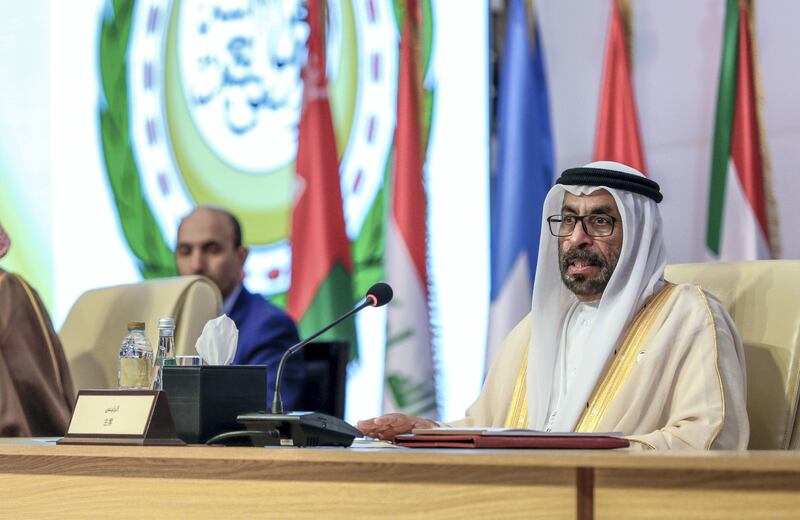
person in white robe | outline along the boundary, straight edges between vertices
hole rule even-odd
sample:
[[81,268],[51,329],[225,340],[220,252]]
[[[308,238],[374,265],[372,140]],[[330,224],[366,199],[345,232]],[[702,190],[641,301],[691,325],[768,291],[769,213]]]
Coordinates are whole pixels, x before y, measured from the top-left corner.
[[[746,410],[745,361],[741,339],[729,314],[713,296],[690,284],[673,285],[664,279],[665,255],[661,217],[657,204],[663,199],[658,184],[627,165],[605,161],[566,170],[546,196],[531,311],[508,335],[488,373],[481,394],[462,419],[444,424],[451,426],[527,428],[555,432],[619,432],[631,440],[631,447],[646,449],[747,449],[749,426]],[[401,414],[389,414],[357,423],[360,430],[367,436],[389,439],[413,429],[439,426],[433,421]]]

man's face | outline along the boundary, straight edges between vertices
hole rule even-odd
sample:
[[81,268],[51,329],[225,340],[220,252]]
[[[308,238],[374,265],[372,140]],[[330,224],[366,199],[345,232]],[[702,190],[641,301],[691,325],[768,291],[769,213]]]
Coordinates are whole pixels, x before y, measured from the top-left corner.
[[559,263],[562,280],[566,287],[575,294],[580,301],[592,301],[600,298],[617,264],[621,251],[623,236],[623,228],[621,218],[615,200],[607,190],[598,190],[589,195],[576,196],[570,193],[565,193],[561,214],[579,216],[594,214],[604,214],[617,219],[612,234],[604,237],[593,237],[587,234],[580,222],[576,223],[574,230],[570,236],[559,238]]
[[224,299],[234,290],[241,280],[244,262],[247,256],[247,248],[234,246],[234,227],[229,217],[222,212],[207,208],[200,208],[189,215],[182,223],[178,231],[178,240],[176,250],[176,262],[178,270],[181,275],[201,274],[207,276],[217,284]]

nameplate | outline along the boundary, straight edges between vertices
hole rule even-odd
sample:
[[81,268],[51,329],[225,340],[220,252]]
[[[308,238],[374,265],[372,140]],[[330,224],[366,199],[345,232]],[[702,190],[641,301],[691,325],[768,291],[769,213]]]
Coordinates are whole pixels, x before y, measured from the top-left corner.
[[186,443],[177,438],[170,409],[164,392],[148,390],[80,390],[68,429],[63,439],[56,442],[60,444],[121,444],[144,445],[182,445]]

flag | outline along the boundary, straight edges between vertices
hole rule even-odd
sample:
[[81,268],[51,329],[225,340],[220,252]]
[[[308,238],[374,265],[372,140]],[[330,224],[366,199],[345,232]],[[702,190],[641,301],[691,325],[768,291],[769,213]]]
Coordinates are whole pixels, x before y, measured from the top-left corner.
[[[299,124],[296,168],[297,194],[291,220],[292,282],[288,292],[287,311],[298,323],[301,336],[308,336],[349,310],[353,303],[351,280],[352,270],[348,240],[345,229],[337,149],[327,90],[324,23],[325,0],[309,0],[307,13],[310,30],[307,61],[302,70],[303,88],[303,107]],[[351,354],[356,351],[354,323],[350,319],[323,335],[322,339],[343,339],[350,342]]]
[[385,253],[385,278],[395,289],[395,298],[387,308],[387,331],[383,407],[384,413],[398,412],[435,417],[438,413],[435,386],[435,378],[428,303],[428,283],[426,261],[426,199],[423,182],[423,153],[421,123],[422,83],[418,66],[420,57],[418,40],[421,17],[420,6],[416,0],[407,0],[402,14],[397,103],[397,121]]
[[530,311],[532,286],[536,267],[541,226],[541,212],[545,197],[553,182],[553,148],[543,50],[536,24],[528,22],[524,0],[511,0],[509,6],[497,102],[497,166],[492,195],[491,276],[491,299],[486,364],[488,368],[502,341],[515,325]]
[[619,0],[611,0],[611,12],[607,39],[594,155],[594,159],[598,161],[604,160],[615,161],[626,164],[645,173],[645,163],[643,154],[634,93],[631,80],[631,71],[626,34],[623,24],[623,17],[620,10]]
[[716,258],[726,260],[744,260],[777,257],[776,225],[770,218],[771,192],[768,188],[759,119],[756,90],[755,58],[747,3],[736,0],[727,0],[723,45],[714,133],[707,228],[707,246]]

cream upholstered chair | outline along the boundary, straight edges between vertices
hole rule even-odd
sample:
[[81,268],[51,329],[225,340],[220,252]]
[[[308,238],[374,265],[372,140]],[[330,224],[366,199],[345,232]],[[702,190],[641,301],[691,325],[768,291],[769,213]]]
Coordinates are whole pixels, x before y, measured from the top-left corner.
[[747,368],[747,406],[751,429],[749,449],[796,449],[800,441],[800,429],[798,425],[798,397],[800,393],[800,288],[800,260],[766,260],[762,261],[684,264],[667,266],[665,279],[675,283],[685,282],[698,285],[717,297],[725,306],[733,318],[744,343]]
[[222,300],[219,290],[212,281],[202,276],[188,276],[151,280],[139,283],[102,288],[88,291],[79,297],[72,307],[59,333],[76,390],[88,388],[115,388],[117,384],[117,361],[120,345],[127,332],[127,321],[145,321],[146,331],[155,349],[158,337],[158,320],[163,317],[173,317],[176,323],[175,340],[177,354],[195,354],[194,345],[206,322],[220,314]]

